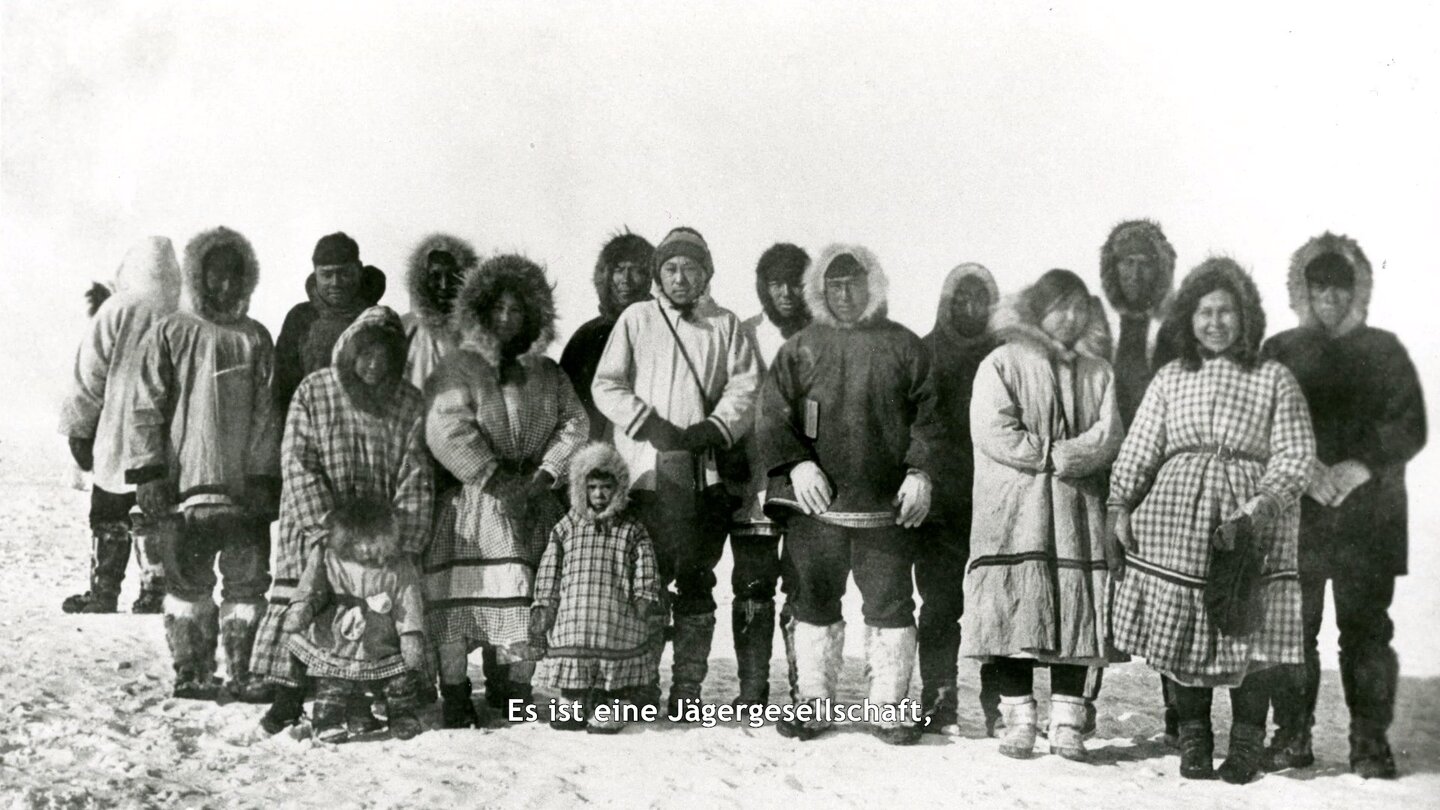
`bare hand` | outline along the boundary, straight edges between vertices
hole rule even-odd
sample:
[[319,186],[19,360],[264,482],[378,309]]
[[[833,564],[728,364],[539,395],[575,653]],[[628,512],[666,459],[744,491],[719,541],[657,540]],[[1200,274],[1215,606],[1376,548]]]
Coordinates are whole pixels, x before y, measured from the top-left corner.
[[1306,495],[1321,505],[1332,506],[1339,492],[1334,480],[1333,469],[1317,462],[1315,466],[1315,471],[1307,488]]
[[812,461],[804,461],[792,467],[789,476],[797,498],[805,515],[813,515],[825,513],[833,499],[833,491],[825,475],[818,465]]
[[1340,506],[1354,490],[1371,480],[1373,475],[1370,469],[1360,461],[1351,459],[1332,466],[1330,477],[1336,489],[1336,493],[1330,505],[1336,507]]
[[931,507],[932,493],[932,485],[928,476],[918,472],[908,473],[893,502],[899,509],[895,524],[905,528],[916,528],[922,524]]

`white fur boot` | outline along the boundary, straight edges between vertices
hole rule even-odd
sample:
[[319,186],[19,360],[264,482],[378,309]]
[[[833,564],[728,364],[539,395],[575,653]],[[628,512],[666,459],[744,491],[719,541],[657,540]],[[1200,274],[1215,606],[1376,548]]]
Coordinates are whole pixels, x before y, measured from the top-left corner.
[[1086,701],[1080,697],[1061,695],[1052,695],[1048,738],[1049,740],[1050,752],[1075,761],[1087,761],[1088,755],[1083,742],[1083,732],[1086,720]]
[[[909,694],[917,646],[917,632],[914,626],[899,628],[877,628],[866,626],[867,675],[869,682],[869,698],[872,704],[883,711],[887,709],[898,714],[901,703]],[[874,731],[877,737],[892,745],[912,745],[920,741],[921,727],[898,717],[876,723]]]
[[1032,756],[1037,733],[1037,707],[1033,696],[1026,695],[1017,697],[1002,696],[1000,707],[1005,726],[1000,745],[1000,753],[1010,757],[1020,759],[1026,759]]

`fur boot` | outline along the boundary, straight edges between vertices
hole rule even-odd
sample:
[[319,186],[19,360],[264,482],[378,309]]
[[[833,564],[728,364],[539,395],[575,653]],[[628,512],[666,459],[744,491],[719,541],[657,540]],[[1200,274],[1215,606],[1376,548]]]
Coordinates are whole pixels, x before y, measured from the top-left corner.
[[701,688],[708,671],[708,658],[711,648],[716,621],[713,613],[688,615],[678,615],[674,617],[675,635],[672,648],[672,682],[668,705],[670,715],[676,715],[682,707],[682,701],[698,701],[701,696]]
[[791,702],[798,702],[797,691],[797,677],[794,635],[794,628],[795,620],[790,610],[788,603],[780,611],[779,622],[785,653],[787,665],[787,680]]
[[477,713],[472,698],[472,684],[468,678],[459,684],[441,684],[440,689],[442,705],[442,727],[447,729],[470,728],[478,728],[482,726],[481,719]]
[[769,703],[769,664],[772,650],[775,624],[775,608],[772,600],[740,600],[732,604],[732,625],[739,683],[739,694],[732,703],[739,706]]
[[562,689],[561,694],[563,703],[567,704],[567,716],[561,717],[553,705],[549,724],[552,729],[562,731],[581,731],[587,728],[591,712],[592,701],[596,698],[594,690],[574,689]]
[[90,588],[86,593],[67,597],[62,604],[62,610],[67,613],[83,613],[100,614],[117,612],[117,603],[130,555],[130,538],[128,521],[107,521],[92,525],[92,551],[89,576]]
[[1243,784],[1253,781],[1261,771],[1265,734],[1264,728],[1237,722],[1230,730],[1229,748],[1226,759],[1217,770],[1217,774],[1223,781],[1233,784]]
[[165,588],[162,558],[158,539],[154,535],[132,532],[135,557],[140,569],[140,592],[136,600],[132,603],[131,612],[135,614],[157,614],[162,612]]
[[1037,705],[1032,695],[1011,697],[1001,696],[1000,707],[1005,726],[1000,745],[1000,753],[1006,756],[1019,759],[1027,759],[1032,756],[1037,734]]
[[1048,736],[1050,752],[1074,761],[1088,761],[1088,755],[1083,742],[1087,702],[1083,697],[1063,695],[1052,695]]
[[218,695],[219,685],[214,676],[216,651],[218,640],[218,608],[209,598],[196,603],[167,594],[164,605],[164,626],[176,676],[173,695],[178,698],[205,700],[213,700]]
[[[609,693],[596,689],[590,699],[588,719],[585,729],[590,734],[612,735],[619,733],[627,725],[624,716],[628,702],[623,699],[619,693]],[[603,720],[597,713],[597,709],[602,705],[606,706],[606,716]]]
[[[841,621],[827,626],[815,625],[795,620],[790,625],[793,642],[796,677],[794,691],[796,705],[808,704],[815,708],[835,698],[843,662],[845,623]],[[819,717],[807,720],[794,717],[778,721],[776,730],[783,736],[804,741],[812,739],[830,728],[832,723]]]
[[260,602],[227,602],[220,607],[220,631],[226,654],[228,680],[225,685],[226,691],[233,699],[249,703],[267,703],[273,698],[273,690],[250,670],[250,658],[263,606]]
[[1396,779],[1397,771],[1387,737],[1387,732],[1393,718],[1399,671],[1398,659],[1393,649],[1383,644],[1341,651],[1340,664],[1343,685],[1351,716],[1350,739],[1350,767],[1353,772],[1365,778]]
[[1195,720],[1180,723],[1177,730],[1180,753],[1180,774],[1182,778],[1203,780],[1216,779],[1216,774],[1213,763],[1214,741],[1211,723],[1207,720]]
[[274,701],[259,723],[264,732],[272,736],[298,723],[303,714],[304,691],[298,687],[280,686],[275,688]]
[[866,672],[869,685],[869,701],[883,712],[887,710],[897,715],[892,719],[881,719],[873,728],[875,735],[885,742],[894,745],[912,745],[920,741],[921,731],[919,726],[903,719],[900,712],[909,692],[917,650],[917,632],[914,626],[899,628],[878,628],[866,626]]
[[420,683],[419,676],[414,672],[408,672],[402,675],[392,678],[384,683],[383,692],[387,708],[387,721],[391,732],[397,739],[408,740],[418,735],[423,729],[417,715],[419,703]]

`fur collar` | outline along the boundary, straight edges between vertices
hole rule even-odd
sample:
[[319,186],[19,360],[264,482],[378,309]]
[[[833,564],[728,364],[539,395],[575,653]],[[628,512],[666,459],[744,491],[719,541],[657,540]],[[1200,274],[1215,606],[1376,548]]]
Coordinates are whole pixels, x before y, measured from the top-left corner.
[[[580,449],[571,457],[568,475],[571,510],[579,519],[595,522],[611,519],[617,516],[627,508],[629,500],[630,480],[629,472],[622,458],[613,446],[600,442],[593,442]],[[585,485],[587,476],[595,471],[608,473],[616,479],[616,493],[606,510],[596,515],[589,506]]]
[[1046,333],[1032,315],[1028,300],[1032,288],[1028,288],[1019,294],[1003,299],[991,317],[990,332],[1003,343],[1020,343],[1033,346],[1054,359],[1066,362],[1072,361],[1079,355],[1109,361],[1111,353],[1111,335],[1104,308],[1097,296],[1090,296],[1090,317],[1085,330],[1072,348],[1067,348]]
[[1319,327],[1319,322],[1311,309],[1308,285],[1305,279],[1305,268],[1310,262],[1327,253],[1336,253],[1349,263],[1355,274],[1354,297],[1349,311],[1336,331],[1337,336],[1344,335],[1365,324],[1373,288],[1372,266],[1356,241],[1344,235],[1338,235],[1327,231],[1307,242],[1293,254],[1288,277],[1288,289],[1291,309],[1295,312],[1301,325],[1307,327]]
[[953,303],[962,280],[972,277],[978,279],[985,287],[989,293],[992,303],[991,310],[993,314],[1001,299],[997,285],[989,270],[979,263],[962,263],[951,270],[944,282],[938,305],[934,331],[943,334],[947,342],[963,346],[968,345],[977,345],[992,340],[992,328],[987,328],[982,334],[975,336],[965,336],[956,331],[953,322]]
[[[862,246],[836,243],[826,247],[815,261],[808,266],[804,275],[804,300],[814,322],[840,329],[863,328],[885,319],[887,312],[888,279],[874,254]],[[843,254],[851,254],[865,270],[870,297],[865,311],[854,324],[842,324],[836,319],[826,303],[824,291],[824,274],[830,263]]]
[[427,259],[430,252],[434,250],[446,251],[454,257],[462,273],[467,274],[478,264],[478,257],[472,245],[464,239],[445,233],[433,233],[423,237],[410,254],[406,269],[406,284],[410,299],[410,307],[428,329],[444,327],[451,314],[443,305],[432,297],[426,285]]
[[[1176,253],[1157,222],[1141,219],[1122,222],[1112,230],[1101,250],[1101,275],[1102,289],[1111,306],[1121,315],[1146,315],[1150,317],[1161,317],[1173,283],[1176,260]],[[1118,276],[1118,262],[1122,258],[1117,252],[1118,244],[1123,240],[1137,237],[1148,242],[1157,261],[1156,271],[1152,278],[1149,307],[1144,310],[1135,310],[1125,299]]]
[[460,337],[462,347],[478,353],[498,368],[504,359],[498,341],[485,323],[483,308],[493,301],[499,290],[506,289],[516,293],[527,313],[527,325],[532,333],[517,357],[538,357],[543,355],[555,338],[556,312],[552,285],[540,265],[519,255],[507,254],[489,259],[468,274],[455,303],[451,318],[452,327]]
[[[612,297],[609,268],[613,265],[626,260],[637,261],[648,278],[653,255],[653,247],[642,237],[627,230],[611,237],[602,248],[592,271],[592,283],[595,290],[601,318],[609,322],[616,321],[624,308],[618,306]],[[653,297],[648,287],[635,302],[649,300]]]
[[[259,267],[252,245],[242,234],[223,226],[198,233],[190,241],[184,250],[181,308],[214,323],[233,323],[243,320],[247,315],[251,297],[259,281]],[[242,279],[242,293],[236,306],[229,312],[212,312],[204,305],[202,259],[213,249],[227,245],[233,247],[240,256],[244,273]]]
[[[384,306],[373,306],[364,310],[341,334],[333,347],[331,367],[336,374],[347,397],[355,407],[372,414],[380,414],[398,392],[404,369],[405,351],[405,337],[401,319],[393,310]],[[364,384],[355,373],[356,337],[363,332],[377,332],[390,355],[392,378],[386,386],[374,387]]]

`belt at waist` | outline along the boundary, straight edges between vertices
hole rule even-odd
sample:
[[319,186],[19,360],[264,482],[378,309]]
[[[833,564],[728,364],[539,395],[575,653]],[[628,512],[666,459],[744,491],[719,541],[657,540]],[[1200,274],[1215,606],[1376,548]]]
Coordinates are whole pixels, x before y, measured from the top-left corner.
[[1222,444],[1202,444],[1177,449],[1168,453],[1167,460],[1183,454],[1209,455],[1223,462],[1228,462],[1244,460],[1264,464],[1268,462],[1268,457],[1263,457],[1257,454],[1247,452]]

